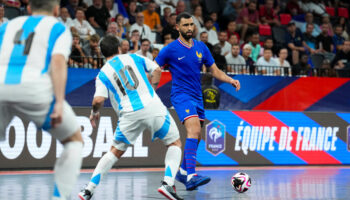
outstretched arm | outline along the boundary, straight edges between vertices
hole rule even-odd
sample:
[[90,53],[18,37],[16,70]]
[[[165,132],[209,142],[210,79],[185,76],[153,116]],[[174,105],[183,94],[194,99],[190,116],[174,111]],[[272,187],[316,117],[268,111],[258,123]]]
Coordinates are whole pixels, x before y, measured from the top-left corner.
[[223,82],[229,83],[230,84],[236,88],[236,91],[240,90],[240,83],[239,81],[234,79],[227,75],[221,70],[219,69],[215,63],[210,67],[210,70],[212,74],[213,77]]

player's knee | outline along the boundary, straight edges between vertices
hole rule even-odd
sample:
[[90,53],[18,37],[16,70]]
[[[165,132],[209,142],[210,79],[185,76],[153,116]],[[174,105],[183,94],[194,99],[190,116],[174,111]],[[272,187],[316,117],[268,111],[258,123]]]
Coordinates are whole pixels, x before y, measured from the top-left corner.
[[112,146],[110,150],[118,159],[122,157],[121,156],[126,152],[121,150],[120,150],[113,146]]
[[188,138],[194,138],[198,139],[200,137],[201,131],[201,127],[199,126],[197,127],[193,127],[187,130],[187,134]]
[[66,139],[65,139],[62,141],[60,142],[63,144],[68,143],[66,142],[70,142],[77,141],[83,143],[83,141],[80,129],[78,129],[74,134]]
[[169,145],[168,146],[168,147],[172,146],[176,146],[180,148],[182,147],[182,144],[180,139],[177,139],[177,140]]

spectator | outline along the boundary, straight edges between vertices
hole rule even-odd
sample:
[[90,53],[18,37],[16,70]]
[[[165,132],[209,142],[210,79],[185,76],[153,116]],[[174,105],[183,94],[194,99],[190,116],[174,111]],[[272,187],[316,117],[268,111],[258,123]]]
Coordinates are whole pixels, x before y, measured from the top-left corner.
[[5,16],[4,18],[5,12],[5,10],[3,6],[0,6],[0,25],[1,25],[8,21],[8,20]]
[[345,39],[342,35],[343,31],[343,27],[340,25],[336,25],[334,30],[335,30],[333,37],[333,42],[336,49],[336,52],[340,51],[344,43]]
[[213,46],[213,57],[217,66],[218,66],[218,68],[225,72],[227,68],[227,65],[225,57],[222,55],[221,54],[221,48],[219,44],[217,44]]
[[77,8],[76,13],[76,17],[73,21],[73,25],[74,27],[77,31],[80,37],[80,38],[84,39],[84,40],[88,38],[88,36],[95,34],[96,32],[86,20],[84,20],[85,18],[84,10],[81,8]]
[[127,8],[127,12],[129,19],[129,23],[130,25],[135,23],[136,22],[137,10],[137,2],[136,0],[132,0],[132,2],[131,0]]
[[78,34],[73,34],[72,37],[73,35],[72,49],[71,53],[69,57],[69,61],[68,62],[69,66],[73,67],[88,67],[87,65],[83,66],[85,65],[83,64],[87,64],[86,57],[85,59],[85,54],[81,46],[80,42],[80,38]]
[[138,51],[136,53],[143,56],[148,58],[152,60],[153,60],[153,57],[151,53],[149,52],[150,48],[150,44],[151,44],[149,40],[147,39],[142,39],[141,42],[141,49]]
[[306,25],[306,31],[307,32],[303,33],[303,41],[304,39],[303,45],[308,51],[309,54],[312,54],[317,53],[316,48],[316,37],[315,37],[312,35],[314,27],[314,24],[310,24],[312,23]]
[[340,17],[339,16],[338,21],[337,23],[341,25],[343,29],[342,37],[346,38],[345,39],[345,40],[349,40],[349,37],[348,30],[350,30],[350,25],[348,21],[349,20],[344,17]]
[[111,17],[109,13],[109,10],[103,5],[103,1],[101,0],[93,0],[93,4],[89,7],[88,8],[86,12],[86,18],[89,22],[95,29],[99,28],[104,31],[108,30],[107,29],[109,18]]
[[208,42],[208,33],[204,31],[200,33],[200,41],[202,41],[208,48],[212,53],[213,47],[213,45]]
[[163,47],[174,41],[174,40],[171,36],[171,34],[166,34],[166,36],[165,34],[163,38],[164,40],[164,46]]
[[259,33],[255,32],[251,35],[251,38],[249,44],[252,48],[251,54],[250,56],[254,62],[256,62],[260,53],[261,49],[261,47],[259,43]]
[[240,41],[240,37],[238,33],[236,31],[236,22],[232,20],[233,21],[229,21],[227,27],[227,32],[228,38],[231,38],[232,35],[236,35],[238,41]]
[[296,75],[309,76],[311,73],[312,68],[309,62],[309,58],[307,54],[302,54],[300,59],[300,63],[299,63],[292,68],[292,75]]
[[238,13],[240,13],[241,10],[244,5],[244,1],[238,0],[227,0],[225,6],[225,8],[223,10],[223,16],[229,19],[234,19],[236,18]]
[[350,41],[345,41],[343,47],[336,55],[333,61],[332,62],[332,67],[335,69],[343,69],[345,68],[350,70]]
[[199,34],[199,30],[201,30],[203,28],[204,24],[202,12],[202,7],[199,5],[198,5],[194,7],[194,10],[192,18],[195,26],[195,31],[196,29]]
[[118,10],[118,4],[113,0],[105,0],[105,5],[107,9],[109,12],[109,16],[111,17],[111,21],[117,20],[115,18],[119,11]]
[[177,15],[185,11],[186,7],[185,2],[181,0],[177,2],[176,9],[176,13]]
[[242,57],[243,57],[245,61],[246,67],[243,71],[244,74],[248,73],[247,72],[248,69],[250,74],[255,74],[255,63],[250,56],[252,51],[252,48],[250,44],[246,44],[243,46]]
[[118,26],[116,22],[110,22],[107,28],[106,34],[116,36],[114,37],[118,38],[119,41],[122,41],[122,39],[123,38],[119,37],[119,31],[120,31]]
[[144,24],[148,25],[150,29],[154,31],[160,32],[162,31],[162,27],[160,22],[160,18],[157,12],[155,12],[156,6],[155,2],[154,1],[150,1],[148,4],[147,9],[143,11],[144,20]]
[[298,0],[289,0],[286,6],[286,11],[292,15],[293,16],[294,16],[298,15],[302,13],[302,11],[298,3]]
[[236,35],[231,35],[228,40],[228,43],[232,46],[236,44],[239,44],[239,41]]
[[329,36],[329,25],[327,24],[323,24],[322,27],[322,31],[320,35],[316,38],[316,49],[318,49],[319,53],[323,54],[327,60],[328,59],[331,62],[333,60],[334,56],[334,54],[332,53],[334,49],[333,41],[331,36]]
[[130,46],[128,40],[125,40],[125,39],[121,41],[121,54],[125,54],[129,53]]
[[69,0],[69,3],[65,6],[67,9],[69,13],[71,18],[74,19],[75,19],[75,15],[78,7],[79,5],[79,0]]
[[278,54],[278,53],[274,45],[272,37],[267,37],[264,42],[263,47],[262,47],[259,55],[262,56],[263,56],[264,49],[271,49],[273,53],[273,57]]
[[145,24],[144,23],[144,16],[142,12],[138,12],[136,18],[136,23],[133,24],[130,28],[130,32],[135,31],[133,30],[138,30],[140,34],[141,39],[146,39],[150,40],[151,36],[151,30],[149,26]]
[[118,30],[118,37],[124,39],[125,39],[127,35],[127,30],[125,25],[124,27],[124,18],[122,14],[117,14],[115,18],[116,24],[117,22]]
[[98,44],[100,39],[100,36],[97,34],[93,34],[95,35],[90,36],[89,41],[90,42],[83,46],[83,50],[88,58],[89,65],[90,63],[94,69],[96,69],[102,66],[102,58],[100,49]]
[[161,15],[161,23],[162,27],[164,27],[168,26],[168,23],[170,19],[171,13],[172,15],[171,10],[171,8],[169,7],[164,7],[163,12],[164,13],[162,17]]
[[333,37],[332,36],[334,35],[333,26],[331,22],[330,23],[330,19],[328,15],[326,15],[322,17],[322,24],[328,24],[328,32],[329,36]]
[[245,63],[246,63],[244,58],[240,55],[239,56],[240,49],[238,44],[234,45],[233,45],[231,49],[231,53],[230,53],[225,56],[226,62],[228,66],[227,67],[227,72],[235,72],[242,71],[242,69],[245,69]]
[[162,35],[164,39],[164,35],[171,34],[171,38],[175,40],[176,39],[179,37],[179,33],[176,28],[176,19],[177,15],[174,13],[172,13],[169,18],[168,20],[168,24],[163,30]]
[[129,42],[130,44],[130,50],[133,54],[134,53],[139,50],[140,46],[141,46],[140,39],[140,34],[138,30],[133,30],[131,33],[131,38]]
[[292,64],[295,65],[299,63],[299,61],[300,55],[304,53],[305,52],[305,48],[303,46],[303,38],[301,32],[296,28],[295,23],[292,22],[288,24],[287,28],[286,41],[288,45],[289,51],[291,52],[292,60]]
[[250,1],[248,5],[248,7],[244,8],[239,15],[237,21],[238,27],[241,31],[241,39],[244,41],[246,39],[245,37],[248,30],[249,29],[251,29],[256,30],[258,27],[260,23],[259,18],[259,13],[257,10],[257,6],[256,2],[252,1]]
[[[72,26],[73,28],[73,21],[70,17],[69,13],[66,7],[62,7],[61,9],[60,7],[60,11],[59,15],[58,20],[65,25],[66,28],[71,29]],[[0,15],[1,17],[1,13],[0,11]]]
[[220,102],[220,91],[213,83],[213,78],[211,74],[209,73],[205,73],[202,77],[202,88],[203,100],[204,108],[207,109],[215,109],[219,108]]
[[268,71],[270,75],[270,73],[276,71],[274,70],[278,65],[275,60],[275,59],[272,58],[272,50],[270,49],[264,49],[264,55],[258,59],[258,61],[256,63],[258,70],[261,74],[266,74]]
[[261,22],[265,24],[270,24],[268,25],[273,26],[275,25],[279,26],[280,24],[277,14],[278,11],[276,10],[274,10],[274,1],[272,0],[266,0],[265,3],[265,5],[261,6],[259,10],[259,14]]
[[204,31],[206,31],[208,34],[208,42],[213,45],[217,44],[219,42],[217,32],[213,30],[212,31],[213,24],[213,20],[209,17],[205,19],[204,27],[201,32]]
[[302,25],[300,27],[302,33],[305,33],[306,32],[307,24],[311,24],[313,25],[313,29],[312,36],[317,37],[321,32],[321,31],[320,27],[316,24],[314,22],[314,17],[312,13],[310,12],[309,12],[305,14],[305,23],[302,23]]
[[216,12],[212,12],[211,14],[210,12],[210,18],[213,19],[213,30],[217,32],[221,31],[220,30],[220,29],[218,21],[218,14]]
[[322,16],[327,15],[325,11],[325,6],[322,1],[315,0],[311,1],[307,0],[301,0],[303,1],[299,2],[299,6],[303,9],[304,12],[311,12],[317,14],[318,16]]
[[[275,60],[277,64],[277,66],[279,66],[285,68],[287,68],[282,71],[283,72],[285,72],[282,74],[286,74],[291,75],[291,67],[288,61],[286,60],[288,56],[288,52],[287,48],[283,48],[281,49],[280,49],[279,53],[279,57],[275,59]],[[280,75],[282,73],[280,73],[281,71],[279,70],[277,70],[275,71],[276,75]],[[287,72],[289,73],[286,73]]]
[[231,51],[231,44],[227,42],[227,33],[226,31],[222,31],[220,32],[219,33],[219,37],[218,35],[219,41],[218,45],[219,44],[221,48],[221,55],[225,56],[229,54]]
[[157,48],[153,48],[152,53],[153,61],[158,55],[160,50]]

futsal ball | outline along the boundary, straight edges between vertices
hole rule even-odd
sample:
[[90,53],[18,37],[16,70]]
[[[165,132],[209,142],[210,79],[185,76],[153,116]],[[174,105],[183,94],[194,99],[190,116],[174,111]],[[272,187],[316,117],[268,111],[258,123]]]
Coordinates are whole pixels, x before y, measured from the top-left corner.
[[251,184],[251,179],[248,174],[241,172],[239,172],[232,176],[231,181],[232,186],[234,190],[240,193],[244,193],[245,192],[250,188]]

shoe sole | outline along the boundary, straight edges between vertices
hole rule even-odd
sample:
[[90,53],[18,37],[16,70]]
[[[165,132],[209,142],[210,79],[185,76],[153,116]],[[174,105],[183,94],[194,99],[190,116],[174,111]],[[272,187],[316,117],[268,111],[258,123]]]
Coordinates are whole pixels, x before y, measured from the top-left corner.
[[[89,200],[87,199],[86,199],[82,196],[79,194],[78,193],[78,197],[82,200]],[[91,198],[90,197],[90,199],[91,199]]]
[[200,182],[199,182],[197,186],[189,187],[191,188],[186,188],[186,190],[191,191],[195,190],[197,187],[204,185],[210,182],[212,180],[209,178],[207,179],[205,179]]
[[158,192],[167,198],[167,199],[172,200],[176,200],[176,198],[172,198],[171,196],[173,196],[165,190],[163,190],[160,188],[158,188]]

